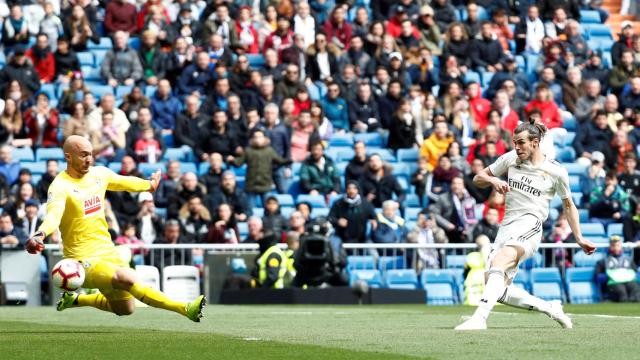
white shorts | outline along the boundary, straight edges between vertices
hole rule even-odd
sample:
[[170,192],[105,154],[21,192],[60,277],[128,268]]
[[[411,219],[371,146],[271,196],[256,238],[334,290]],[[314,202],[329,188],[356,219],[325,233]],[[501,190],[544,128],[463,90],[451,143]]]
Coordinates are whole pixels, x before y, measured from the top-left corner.
[[[494,244],[492,245],[492,249],[487,258],[486,265],[486,270],[489,270],[493,258],[498,250],[506,246],[515,246],[524,249],[524,254],[519,261],[523,261],[533,256],[537,251],[542,238],[542,221],[532,214],[525,214],[507,224],[502,224],[499,228]],[[518,271],[518,265],[506,272],[509,279],[513,279]]]

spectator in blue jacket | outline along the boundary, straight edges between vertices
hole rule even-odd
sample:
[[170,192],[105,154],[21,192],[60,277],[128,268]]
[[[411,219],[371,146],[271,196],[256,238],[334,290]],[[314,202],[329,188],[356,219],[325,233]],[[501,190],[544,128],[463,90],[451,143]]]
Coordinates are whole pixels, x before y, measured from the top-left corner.
[[20,170],[20,166],[19,162],[12,161],[12,149],[10,145],[5,145],[0,148],[0,175],[4,176],[8,185],[12,184],[18,179],[18,175]]
[[205,52],[201,52],[197,55],[195,63],[187,66],[178,79],[178,89],[181,96],[193,94],[199,97],[205,95],[207,89],[214,79],[214,73],[210,62],[209,55]]
[[171,86],[168,80],[163,79],[158,82],[158,89],[152,98],[150,107],[153,115],[153,127],[160,129],[173,131],[175,127],[176,118],[181,110],[181,104],[179,100],[171,94]]
[[372,234],[372,240],[376,243],[399,243],[403,242],[407,235],[407,230],[405,226],[405,221],[398,214],[399,205],[396,201],[390,200],[385,200],[382,205],[382,213],[377,214],[377,225]]
[[324,111],[325,116],[329,119],[334,128],[338,129],[349,130],[349,114],[347,102],[340,96],[340,88],[338,84],[334,82],[328,83],[327,94],[321,101],[321,105]]

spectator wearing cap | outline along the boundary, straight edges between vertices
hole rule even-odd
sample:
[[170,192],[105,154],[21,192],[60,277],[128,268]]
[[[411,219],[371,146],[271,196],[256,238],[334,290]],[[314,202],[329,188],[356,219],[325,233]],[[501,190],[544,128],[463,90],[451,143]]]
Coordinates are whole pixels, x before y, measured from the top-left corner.
[[9,58],[7,63],[1,71],[0,69],[0,93],[5,93],[8,86],[14,80],[19,82],[21,86],[31,94],[35,93],[40,87],[40,80],[37,72],[25,55],[26,50],[21,44],[15,47],[13,55]]
[[173,29],[172,30],[173,34],[178,38],[182,38],[186,42],[192,44],[200,39],[196,38],[199,35],[201,27],[200,23],[193,15],[195,3],[184,3],[179,5],[179,11],[175,20],[172,25]]
[[123,31],[132,34],[136,31],[137,15],[137,11],[135,6],[126,0],[115,0],[108,3],[107,2],[104,23],[104,27],[109,34],[119,31]]
[[59,82],[67,84],[71,82],[74,76],[80,76],[82,78],[81,68],[79,60],[76,53],[70,48],[68,39],[63,36],[58,38],[56,50],[53,55],[55,64],[55,70],[54,79]]
[[122,31],[116,31],[113,36],[113,48],[107,52],[101,66],[101,76],[106,79],[109,85],[113,87],[120,85],[124,85],[131,86],[143,78],[143,69],[136,51],[128,46],[129,35]]
[[636,281],[636,264],[623,252],[623,240],[618,236],[614,235],[610,239],[608,253],[607,257],[596,262],[596,281],[601,287],[613,302],[640,302],[640,287]]
[[541,114],[541,121],[548,129],[552,129],[562,127],[563,123],[558,106],[552,99],[552,95],[547,84],[541,83],[536,86],[535,98],[528,103],[524,110],[528,112],[535,108],[540,110]]
[[398,52],[392,52],[389,57],[389,63],[388,68],[389,76],[393,79],[398,79],[400,82],[403,89],[408,89],[412,84],[411,77],[403,61],[402,53]]
[[516,53],[526,52],[535,54],[539,54],[543,49],[543,40],[545,36],[545,27],[539,16],[539,8],[535,3],[528,6],[526,18],[524,16],[524,21],[520,21],[516,26],[515,32],[516,48]]
[[447,0],[436,0],[431,3],[431,7],[432,7],[435,13],[435,20],[439,27],[441,32],[444,32],[457,18],[456,14],[456,10],[454,6]]
[[635,33],[633,22],[626,20],[621,23],[621,33],[620,33],[617,41],[613,45],[611,49],[611,59],[614,66],[618,66],[621,61],[622,52],[626,49],[632,49],[632,44]]
[[4,21],[2,29],[2,41],[5,47],[8,49],[20,44],[25,45],[29,43],[29,29],[30,25],[28,19],[24,16],[21,5],[17,4],[12,4],[9,15]]
[[29,138],[31,139],[34,147],[56,147],[61,146],[58,137],[59,116],[57,110],[50,108],[49,103],[49,96],[45,93],[41,93],[36,96],[36,101],[35,105],[27,110],[24,114],[25,125],[28,131]]
[[[399,3],[394,9],[394,14],[390,16],[386,29],[387,33],[396,39],[400,37],[402,33],[402,25],[405,20],[408,20],[410,26],[411,24],[411,20],[408,15],[405,6]],[[414,30],[417,36],[417,29],[416,29],[411,26],[412,33]]]
[[55,78],[55,61],[54,56],[49,45],[49,40],[47,34],[41,33],[36,37],[36,41],[35,45],[25,52],[25,56],[30,59],[39,77],[41,83],[51,83]]
[[440,43],[442,38],[440,29],[435,21],[433,9],[428,5],[424,5],[420,8],[419,15],[420,15],[417,27],[419,34],[420,45],[428,49],[435,56],[441,55]]
[[300,171],[300,179],[302,191],[314,195],[322,195],[337,194],[340,190],[340,177],[337,168],[332,159],[324,154],[324,145],[320,141],[316,141],[309,144],[310,154],[302,164]]
[[504,55],[503,49],[499,41],[494,39],[492,25],[490,22],[483,22],[481,28],[480,38],[475,39],[471,42],[469,57],[471,58],[473,66],[479,71],[495,72],[502,69],[502,65],[500,62]]
[[605,97],[601,95],[601,83],[596,79],[589,79],[584,81],[585,85],[585,94],[577,99],[575,106],[575,110],[574,114],[577,120],[581,124],[583,124],[590,120],[597,111],[604,109]]
[[634,63],[633,53],[631,49],[624,49],[621,54],[620,63],[611,70],[609,77],[609,85],[611,90],[615,95],[620,96],[625,86],[629,81],[632,78],[639,75],[639,69]]

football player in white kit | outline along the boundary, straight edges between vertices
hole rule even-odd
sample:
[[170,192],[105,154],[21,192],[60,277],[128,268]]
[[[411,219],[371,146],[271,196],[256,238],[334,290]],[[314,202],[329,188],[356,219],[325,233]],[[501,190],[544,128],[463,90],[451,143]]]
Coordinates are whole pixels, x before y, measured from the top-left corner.
[[[516,274],[520,262],[534,255],[542,238],[542,224],[547,219],[550,201],[557,193],[562,200],[563,208],[576,241],[586,254],[592,254],[595,250],[594,244],[583,238],[579,226],[579,215],[571,197],[567,170],[554,160],[548,160],[541,150],[540,143],[547,130],[545,126],[532,118],[519,125],[514,131],[514,150],[508,152],[475,176],[474,184],[482,188],[492,186],[495,191],[506,195],[506,209],[504,218],[487,261],[486,284],[480,304],[472,316],[463,323],[457,326],[454,330],[483,330],[487,328],[486,321],[494,305],[498,302],[520,308],[542,312],[565,328],[572,328],[572,321],[563,311],[561,301],[544,301],[511,284]],[[503,175],[507,176],[507,182],[500,179]]]

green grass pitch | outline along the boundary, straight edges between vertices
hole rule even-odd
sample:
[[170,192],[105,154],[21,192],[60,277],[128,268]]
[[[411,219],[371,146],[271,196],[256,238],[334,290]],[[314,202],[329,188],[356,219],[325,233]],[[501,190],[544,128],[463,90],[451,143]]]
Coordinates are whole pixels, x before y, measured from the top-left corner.
[[175,314],[151,308],[138,309],[134,316],[120,317],[88,308],[72,309],[59,313],[53,308],[0,307],[0,359],[279,359],[475,359],[635,359],[639,358],[640,304],[566,305],[565,310],[573,315],[574,330],[565,330],[543,315],[500,306],[488,321],[489,331],[456,333],[451,329],[460,322],[460,316],[472,314],[472,307],[435,307],[414,305],[364,306],[208,306],[202,323],[193,323]]

